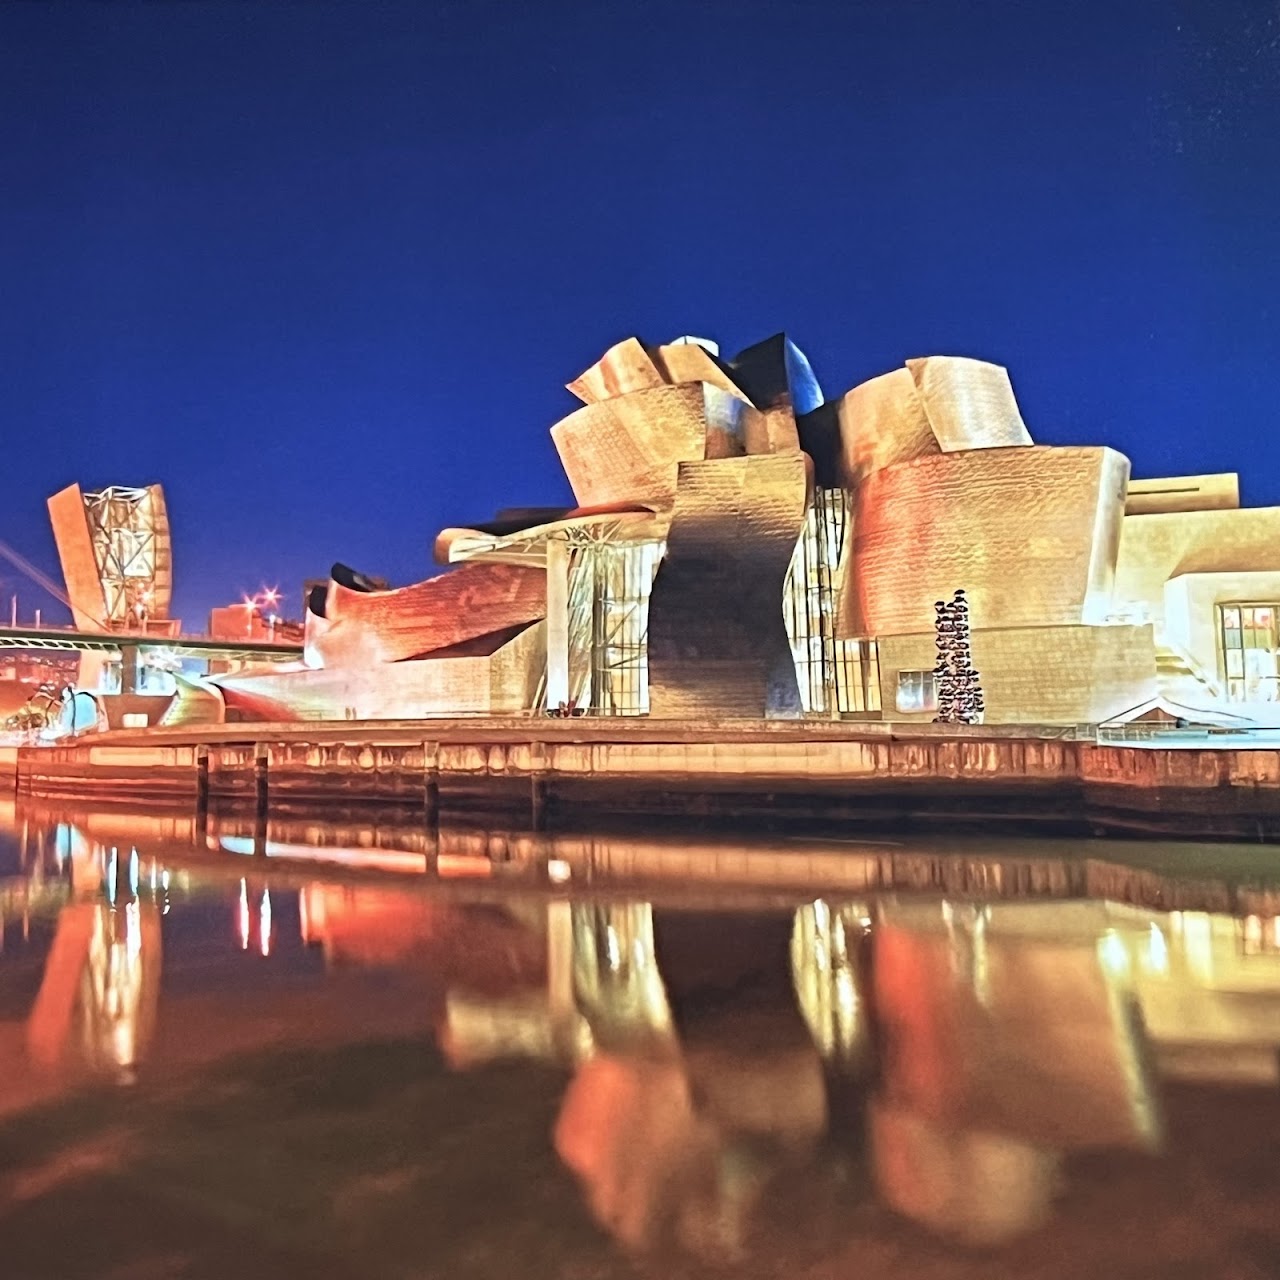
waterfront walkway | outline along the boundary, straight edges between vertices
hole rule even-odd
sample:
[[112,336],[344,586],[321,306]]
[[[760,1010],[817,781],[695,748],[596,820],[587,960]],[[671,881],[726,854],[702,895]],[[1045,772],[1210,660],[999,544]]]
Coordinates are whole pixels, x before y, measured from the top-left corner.
[[1065,829],[1261,840],[1280,839],[1280,744],[1239,748],[1232,733],[1191,745],[1146,741],[1107,745],[1068,727],[919,725],[777,721],[695,722],[524,718],[192,726],[97,734],[67,745],[0,749],[0,767],[25,795],[90,803],[226,804],[255,806],[381,803],[526,807],[537,823],[552,809],[570,817],[591,812],[661,816],[684,813],[720,820],[857,823],[952,819],[973,825],[1015,822]]

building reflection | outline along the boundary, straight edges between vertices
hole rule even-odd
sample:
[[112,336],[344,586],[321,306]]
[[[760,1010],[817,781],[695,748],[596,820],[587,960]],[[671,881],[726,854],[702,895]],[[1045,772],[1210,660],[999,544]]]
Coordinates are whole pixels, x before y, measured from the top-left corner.
[[[857,1118],[873,1183],[888,1206],[937,1232],[973,1243],[993,1243],[1032,1228],[1046,1217],[1059,1182],[1062,1153],[1085,1148],[1152,1149],[1160,1138],[1155,1094],[1133,986],[1108,961],[1107,936],[1087,909],[1046,937],[1042,921],[1006,920],[998,909],[944,903],[883,905],[819,900],[800,908],[788,922],[793,990],[788,1001],[759,998],[756,986],[722,972],[714,985],[731,995],[683,1018],[670,1000],[660,947],[678,913],[655,914],[649,904],[554,906],[548,917],[548,976],[543,992],[497,1002],[451,992],[443,1037],[455,1066],[474,1066],[497,1057],[527,1054],[570,1066],[572,1075],[553,1134],[558,1154],[580,1182],[593,1215],[627,1247],[640,1250],[674,1238],[695,1249],[733,1253],[769,1180],[817,1152],[835,1117]],[[734,916],[703,934],[704,949],[734,952]],[[670,975],[690,995],[688,974]]]
[[879,1085],[868,1105],[868,1146],[874,1181],[885,1203],[936,1231],[975,1243],[996,1243],[1033,1227],[1046,1218],[1058,1183],[1063,1152],[1104,1148],[1153,1149],[1161,1137],[1149,1058],[1133,989],[1109,965],[1087,918],[1072,922],[1073,904],[1060,908],[1050,931],[1025,918],[1017,907],[902,903],[884,904],[877,921],[871,995],[877,1027]]
[[[935,1233],[972,1244],[994,1244],[1030,1230],[1047,1218],[1076,1151],[1157,1149],[1161,1141],[1160,1078],[1276,1083],[1280,1028],[1280,926],[1275,917],[1156,911],[1092,901],[982,901],[848,892],[803,902],[773,890],[752,909],[696,909],[696,894],[642,902],[573,895],[544,881],[430,888],[421,849],[407,837],[377,847],[415,861],[413,880],[365,882],[333,868],[288,866],[291,831],[271,831],[275,859],[222,854],[209,874],[225,904],[220,945],[279,960],[282,940],[292,940],[294,894],[311,974],[351,969],[422,974],[443,1060],[457,1070],[523,1057],[565,1074],[566,1088],[549,1137],[596,1220],[629,1250],[675,1241],[707,1258],[731,1257],[783,1182],[822,1178],[850,1202],[868,1194]],[[157,1023],[171,830],[162,824],[126,842],[124,820],[105,816],[95,828],[56,823],[23,836],[27,884],[57,886],[56,923],[25,1038],[33,1062],[128,1079],[147,1056]],[[494,835],[440,832],[434,850],[482,861]],[[340,859],[366,846],[336,826],[325,848]],[[224,852],[233,831],[211,834]]]
[[84,1069],[128,1083],[146,1055],[154,1034],[158,1010],[162,957],[161,918],[163,902],[139,896],[140,861],[136,850],[115,847],[98,851],[80,847],[73,861],[76,899],[60,910],[38,993],[27,1022],[27,1048],[32,1061],[42,1068]]

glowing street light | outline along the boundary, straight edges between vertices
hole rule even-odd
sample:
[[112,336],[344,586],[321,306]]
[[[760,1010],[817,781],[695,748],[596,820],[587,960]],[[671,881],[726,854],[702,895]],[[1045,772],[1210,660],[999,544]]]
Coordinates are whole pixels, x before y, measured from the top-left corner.
[[261,618],[269,629],[273,640],[279,617],[275,607],[282,597],[278,588],[263,585],[259,592],[251,596],[245,592],[243,596],[243,605],[246,610],[246,635],[252,634],[255,616]]

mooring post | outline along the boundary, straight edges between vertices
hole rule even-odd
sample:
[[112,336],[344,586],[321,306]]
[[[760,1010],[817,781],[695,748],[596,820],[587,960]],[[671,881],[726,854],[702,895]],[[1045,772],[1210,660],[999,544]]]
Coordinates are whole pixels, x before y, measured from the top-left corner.
[[531,826],[533,831],[545,830],[548,789],[545,743],[535,742],[530,744],[531,767],[530,780]]
[[426,819],[430,826],[438,826],[439,820],[440,795],[439,742],[424,743],[424,777],[423,800]]
[[210,772],[208,748],[207,744],[199,744],[195,748],[197,793],[196,804],[196,830],[198,843],[203,847],[207,840],[209,797],[209,776]]
[[254,757],[255,801],[255,815],[264,818],[268,807],[268,783],[269,749],[267,744],[259,742],[255,744]]

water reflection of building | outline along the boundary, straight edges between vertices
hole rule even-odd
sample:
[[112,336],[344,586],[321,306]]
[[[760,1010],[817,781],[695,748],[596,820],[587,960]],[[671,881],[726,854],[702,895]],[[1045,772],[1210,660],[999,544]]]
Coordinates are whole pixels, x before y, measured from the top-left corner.
[[93,1072],[127,1079],[146,1054],[154,1032],[159,998],[162,949],[159,903],[139,898],[139,862],[136,851],[112,850],[107,853],[103,884],[105,898],[76,899],[61,910],[39,990],[27,1023],[27,1043],[32,1059],[43,1068],[68,1065],[72,1043],[77,1043],[79,1063]]
[[1107,909],[1111,929],[1106,942],[1108,962],[1133,984],[1163,1073],[1187,1078],[1280,1084],[1280,919],[1251,915],[1241,919],[1206,912],[1176,911],[1168,914],[1114,906]]
[[1090,908],[1064,904],[1032,931],[1015,908],[899,902],[886,906],[876,927],[872,987],[880,1062],[879,1085],[868,1111],[872,1166],[880,1193],[890,1206],[936,1230],[974,1241],[998,1241],[1035,1225],[1047,1215],[1057,1183],[1059,1153],[1080,1148],[1150,1148],[1160,1139],[1154,1088],[1132,987],[1105,964]]
[[[571,1074],[553,1137],[602,1223],[637,1248],[671,1233],[700,1249],[729,1249],[776,1170],[822,1170],[819,1139],[840,1116],[865,1122],[872,1171],[885,1201],[937,1231],[990,1241],[1024,1230],[1043,1216],[1061,1176],[1060,1154],[1082,1147],[1145,1146],[1157,1137],[1158,1076],[1273,1080],[1280,1035],[1280,932],[1272,918],[1153,912],[1098,902],[998,903],[832,896],[789,910],[697,912],[689,889],[669,903],[548,900],[544,893],[436,892],[420,874],[402,885],[314,881],[298,896],[302,935],[334,966],[418,972],[448,993],[431,1006],[446,1059],[458,1068],[524,1055]],[[149,853],[174,836],[173,818],[135,824],[142,857],[120,840],[128,819],[103,816],[92,840],[68,825],[31,832],[26,847],[48,876],[68,866],[77,899],[61,918],[29,1034],[32,1050],[42,1062],[80,1060],[111,1072],[143,1060],[155,1020],[160,958],[159,910],[148,901]],[[234,858],[227,901],[238,915],[222,944],[257,950],[292,920],[291,874],[281,860]],[[347,832],[333,847],[357,853],[362,844]]]

